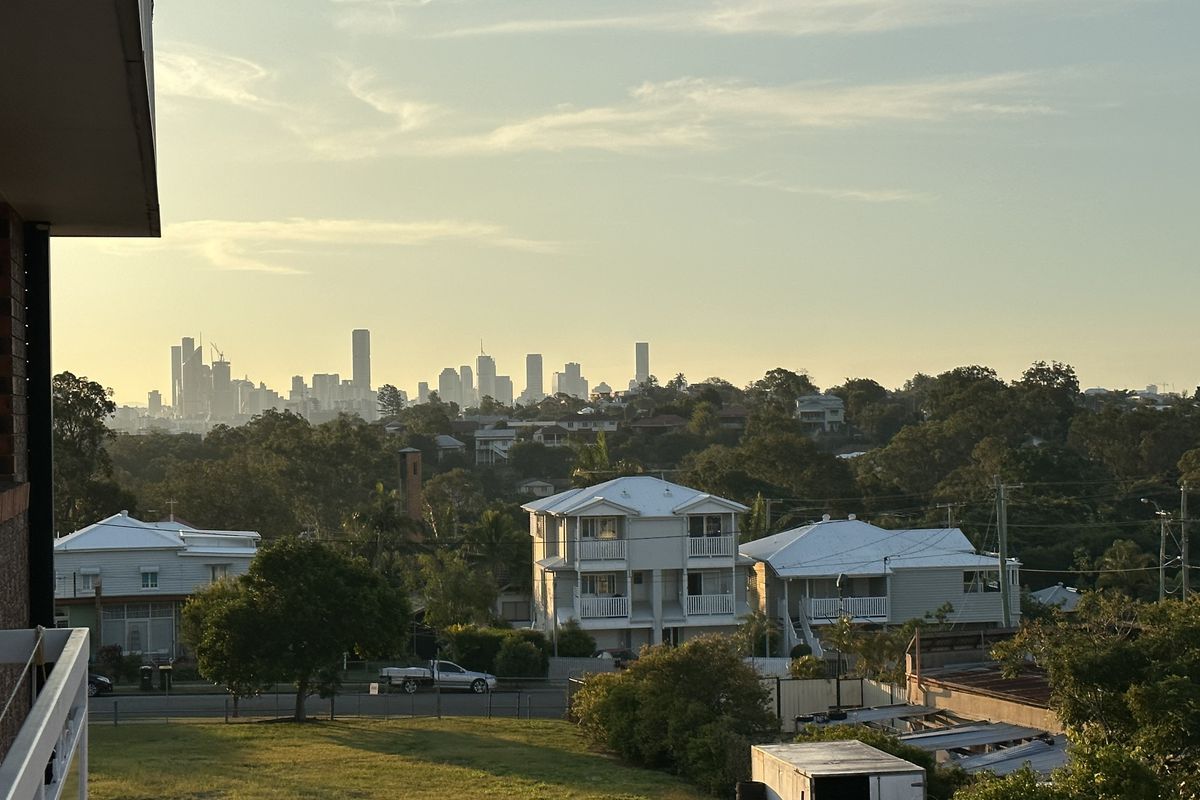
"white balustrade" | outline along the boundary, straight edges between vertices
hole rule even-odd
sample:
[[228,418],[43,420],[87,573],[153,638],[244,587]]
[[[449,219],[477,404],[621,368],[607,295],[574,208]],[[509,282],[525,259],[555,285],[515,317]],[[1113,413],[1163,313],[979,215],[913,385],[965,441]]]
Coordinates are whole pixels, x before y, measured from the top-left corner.
[[808,615],[810,619],[819,620],[826,620],[837,619],[843,613],[852,618],[866,618],[887,619],[889,615],[889,598],[885,597],[847,597],[842,599],[836,598],[810,598],[808,602]]
[[733,535],[721,535],[719,536],[696,536],[688,538],[688,556],[693,557],[720,556],[733,556]]
[[582,618],[594,618],[627,617],[629,612],[628,597],[615,597],[581,596],[580,601],[580,613]]
[[579,557],[580,561],[593,560],[624,560],[626,556],[626,539],[592,539],[584,538],[579,540]]
[[734,604],[732,594],[705,594],[703,595],[687,595],[687,615],[732,615]]

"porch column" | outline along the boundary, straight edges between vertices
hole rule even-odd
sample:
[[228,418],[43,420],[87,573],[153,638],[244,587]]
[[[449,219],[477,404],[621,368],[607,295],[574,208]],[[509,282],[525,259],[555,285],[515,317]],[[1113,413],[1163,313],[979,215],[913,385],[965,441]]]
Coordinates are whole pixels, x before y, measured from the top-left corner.
[[651,597],[653,617],[652,643],[656,645],[663,643],[663,596],[663,571],[659,569],[653,569],[650,576],[651,584]]

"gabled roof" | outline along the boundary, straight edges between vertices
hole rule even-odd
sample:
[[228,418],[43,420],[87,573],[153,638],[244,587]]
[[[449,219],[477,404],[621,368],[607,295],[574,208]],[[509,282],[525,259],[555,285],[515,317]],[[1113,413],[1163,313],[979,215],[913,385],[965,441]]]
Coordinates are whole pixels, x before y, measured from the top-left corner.
[[253,548],[260,537],[256,531],[216,531],[200,530],[182,523],[169,521],[148,523],[129,516],[127,512],[121,512],[56,540],[53,546],[56,553],[84,552],[114,550],[183,550],[210,553],[242,553],[248,547]]
[[1067,613],[1075,611],[1081,597],[1081,593],[1077,588],[1064,586],[1061,582],[1054,586],[1031,592],[1030,597],[1043,605],[1056,607]]
[[885,575],[899,568],[945,567],[985,569],[998,567],[996,558],[978,555],[965,535],[957,528],[886,530],[859,520],[825,520],[738,546],[739,553],[769,564],[780,577],[824,577],[840,575]]
[[706,500],[714,500],[732,511],[743,512],[749,510],[741,504],[650,476],[639,475],[618,478],[590,487],[569,490],[523,505],[522,510],[559,515],[575,514],[597,501],[623,508],[643,517],[668,517],[680,515],[690,506]]
[[543,427],[536,430],[533,435],[536,437],[539,436],[568,436],[571,432],[559,425],[555,424]]
[[452,436],[444,434],[439,434],[434,437],[435,446],[439,449],[465,449],[465,443]]

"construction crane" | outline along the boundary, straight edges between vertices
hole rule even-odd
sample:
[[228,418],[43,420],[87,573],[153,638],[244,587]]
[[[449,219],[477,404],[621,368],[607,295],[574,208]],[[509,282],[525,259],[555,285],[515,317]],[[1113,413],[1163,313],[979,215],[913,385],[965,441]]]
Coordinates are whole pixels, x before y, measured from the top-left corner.
[[[221,351],[215,343],[210,341],[210,361],[214,362],[218,360],[223,362],[225,360],[223,352]],[[214,351],[217,355],[217,359],[212,359],[211,356]]]

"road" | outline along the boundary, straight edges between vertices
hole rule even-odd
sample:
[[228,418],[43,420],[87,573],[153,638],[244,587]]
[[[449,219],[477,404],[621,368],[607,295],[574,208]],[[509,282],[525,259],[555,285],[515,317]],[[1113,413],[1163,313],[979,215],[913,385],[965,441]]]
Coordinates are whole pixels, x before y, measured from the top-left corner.
[[[157,691],[152,693],[97,696],[89,701],[89,710],[92,722],[111,722],[116,717],[117,723],[139,720],[161,720],[175,718],[222,718],[233,713],[233,701],[221,694],[170,694]],[[490,716],[516,718],[561,718],[565,716],[565,687],[540,688],[523,690],[506,690],[480,695],[467,692],[447,691],[440,692],[440,712],[442,716]],[[353,693],[340,694],[335,701],[335,714],[383,717],[434,716],[438,714],[439,696],[432,690],[423,690],[411,695],[400,693],[376,695]],[[269,718],[291,716],[295,700],[294,694],[279,693],[241,700],[239,704],[241,717]],[[329,701],[313,696],[306,701],[307,713],[315,717],[329,716]]]

